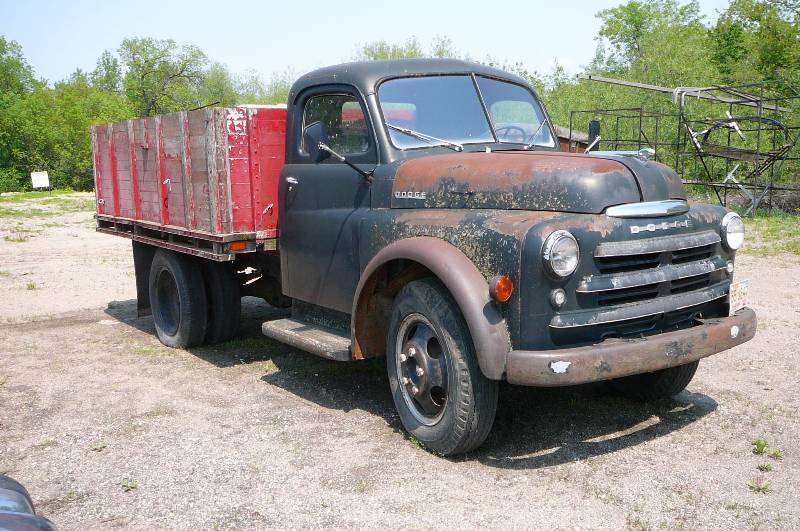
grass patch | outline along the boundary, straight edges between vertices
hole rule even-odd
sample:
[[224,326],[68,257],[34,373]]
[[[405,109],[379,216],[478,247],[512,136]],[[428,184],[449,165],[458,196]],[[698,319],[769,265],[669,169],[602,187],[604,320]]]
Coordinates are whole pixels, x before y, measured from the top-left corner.
[[762,472],[768,472],[772,471],[772,465],[768,463],[762,463],[757,466],[757,469]]
[[751,443],[753,447],[752,452],[757,455],[761,455],[765,453],[768,446],[767,441],[763,438],[759,438]]
[[95,198],[91,195],[78,195],[73,192],[63,191],[49,196],[46,192],[33,192],[12,196],[0,198],[0,218],[11,219],[23,219],[44,218],[69,213],[95,211]]
[[138,483],[133,479],[128,478],[124,478],[120,484],[124,492],[130,492],[138,488]]
[[62,213],[55,210],[46,210],[34,208],[25,209],[19,208],[11,208],[0,206],[0,218],[11,219],[28,219],[52,216],[56,216]]
[[645,531],[651,528],[650,524],[639,516],[637,515],[632,515],[628,514],[630,515],[626,515],[626,520],[625,529],[628,531]]
[[0,203],[19,203],[33,199],[51,198],[75,193],[75,191],[67,189],[58,189],[60,190],[44,191],[36,191],[24,192],[17,194],[4,196],[0,196]]
[[274,350],[276,346],[275,341],[262,335],[260,336],[253,336],[236,338],[222,344],[226,351],[231,349],[238,350],[256,351],[265,352],[270,352]]
[[765,494],[770,491],[770,484],[762,478],[756,478],[748,483],[750,490],[755,493]]
[[776,448],[773,448],[768,454],[769,457],[776,460],[780,460],[783,458],[783,454],[781,450]]
[[746,228],[746,234],[745,243],[742,252],[759,256],[769,256],[784,253],[794,254],[800,256],[800,215],[786,213],[781,211],[773,210],[770,216],[766,210],[757,210],[754,216],[743,217]]
[[424,445],[417,439],[413,436],[408,436],[408,440],[411,445],[416,448],[421,449],[425,449]]
[[58,444],[56,440],[52,438],[48,438],[34,445],[34,448],[39,449],[44,449],[56,446]]
[[149,357],[171,356],[174,350],[167,347],[153,346],[143,346],[135,348],[134,352],[139,355]]
[[37,287],[36,283],[32,282],[28,282],[26,286],[26,290],[36,290],[37,288]]
[[43,229],[37,228],[24,227],[20,222],[17,226],[10,230],[10,234],[4,236],[4,240],[15,243],[20,243],[29,241],[31,237],[40,235],[43,231]]
[[9,242],[16,243],[21,243],[29,241],[31,235],[27,234],[18,232],[14,232],[4,236],[4,240]]
[[0,377],[0,388],[2,388],[7,382],[9,378],[8,376],[3,375],[1,376]]
[[11,275],[11,273],[7,271],[0,271],[0,277],[10,277]]
[[95,442],[93,442],[90,446],[90,450],[96,452],[100,452],[104,450],[107,446],[106,443],[99,441]]

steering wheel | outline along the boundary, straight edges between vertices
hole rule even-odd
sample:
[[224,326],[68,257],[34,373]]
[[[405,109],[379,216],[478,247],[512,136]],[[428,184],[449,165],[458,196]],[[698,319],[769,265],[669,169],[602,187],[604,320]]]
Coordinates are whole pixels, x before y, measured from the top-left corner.
[[525,143],[528,135],[525,130],[521,127],[516,125],[506,125],[495,128],[495,132],[497,133],[499,139],[506,141],[510,139],[508,138],[513,135],[519,135],[521,143]]

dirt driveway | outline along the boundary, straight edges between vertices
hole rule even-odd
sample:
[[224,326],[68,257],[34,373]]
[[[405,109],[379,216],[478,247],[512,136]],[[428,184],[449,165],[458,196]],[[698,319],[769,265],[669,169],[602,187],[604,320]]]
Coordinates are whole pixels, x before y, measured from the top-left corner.
[[[431,455],[405,437],[393,409],[382,361],[345,365],[316,358],[261,337],[258,326],[276,312],[253,298],[246,301],[243,338],[224,345],[187,351],[163,348],[154,336],[151,318],[136,319],[131,256],[127,240],[93,233],[90,213],[77,212],[0,219],[0,471],[21,480],[31,492],[41,512],[63,529],[126,528],[380,527],[695,528],[800,528],[800,259],[787,255],[768,258],[741,255],[737,276],[752,278],[752,304],[759,313],[759,333],[754,341],[701,363],[696,378],[678,400],[645,405],[609,396],[601,385],[549,390],[503,387],[496,427],[481,451],[452,461]],[[751,442],[761,436],[782,453],[781,460],[751,453]],[[771,465],[772,471],[758,471],[759,464]]]

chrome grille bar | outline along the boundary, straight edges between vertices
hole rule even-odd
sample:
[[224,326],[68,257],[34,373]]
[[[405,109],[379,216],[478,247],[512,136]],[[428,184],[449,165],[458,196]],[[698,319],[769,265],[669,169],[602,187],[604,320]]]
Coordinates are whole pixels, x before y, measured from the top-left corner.
[[678,265],[669,265],[648,270],[590,276],[585,277],[577,288],[577,293],[590,293],[610,291],[677,280],[703,274],[711,273],[726,268],[726,263],[721,257],[717,256],[711,258]]
[[563,329],[612,323],[667,313],[703,304],[727,296],[731,281],[725,280],[712,286],[699,290],[668,296],[660,297],[647,301],[628,303],[617,306],[610,306],[606,308],[596,308],[563,313],[555,315],[552,319],[549,326],[552,328]]
[[598,245],[593,255],[597,258],[620,256],[626,256],[675,251],[719,243],[721,239],[717,232],[711,230],[686,234],[677,234],[666,236],[614,242],[603,242]]

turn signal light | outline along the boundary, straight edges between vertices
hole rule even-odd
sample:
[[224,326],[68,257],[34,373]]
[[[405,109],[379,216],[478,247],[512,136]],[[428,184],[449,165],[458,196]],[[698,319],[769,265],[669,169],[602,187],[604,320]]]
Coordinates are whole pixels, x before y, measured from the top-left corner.
[[229,244],[229,249],[234,252],[239,251],[243,251],[247,249],[247,242],[245,241],[234,241]]
[[491,298],[499,302],[504,303],[510,299],[513,293],[513,283],[510,277],[503,275],[493,277],[490,281],[490,294]]

